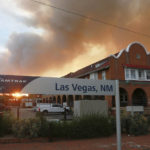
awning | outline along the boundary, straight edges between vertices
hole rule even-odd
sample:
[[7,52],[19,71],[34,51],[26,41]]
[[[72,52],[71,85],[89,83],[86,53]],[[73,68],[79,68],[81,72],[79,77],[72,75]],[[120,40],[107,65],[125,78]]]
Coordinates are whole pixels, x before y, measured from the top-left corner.
[[124,67],[132,68],[145,69],[150,69],[150,66],[146,65],[140,65],[128,64],[123,64]]

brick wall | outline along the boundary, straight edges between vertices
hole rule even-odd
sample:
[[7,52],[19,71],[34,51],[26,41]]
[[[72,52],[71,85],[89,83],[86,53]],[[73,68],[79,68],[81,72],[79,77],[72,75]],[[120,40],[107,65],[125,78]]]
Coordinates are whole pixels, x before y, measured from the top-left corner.
[[[147,105],[150,106],[150,81],[144,81],[146,82],[140,81],[125,81],[125,74],[124,70],[125,64],[130,64],[138,66],[150,66],[150,55],[147,55],[147,54],[143,46],[138,43],[133,43],[135,44],[131,44],[131,45],[128,49],[128,51],[124,50],[121,54],[120,57],[116,58],[112,56],[109,60],[110,67],[107,69],[106,73],[107,79],[114,80],[120,80],[120,88],[122,88],[126,90],[128,97],[128,105],[132,105],[132,100],[134,91],[139,88],[140,89],[144,91],[147,97]],[[110,107],[112,106],[112,97],[110,97],[106,96],[106,98]],[[99,75],[99,79],[101,79],[101,74],[102,72],[100,70]]]

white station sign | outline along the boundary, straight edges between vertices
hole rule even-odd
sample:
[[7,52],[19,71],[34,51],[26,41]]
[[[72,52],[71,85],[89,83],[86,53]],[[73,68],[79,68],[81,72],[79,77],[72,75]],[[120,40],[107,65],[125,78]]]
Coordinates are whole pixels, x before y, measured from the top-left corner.
[[117,137],[117,150],[121,150],[121,133],[120,114],[120,109],[119,90],[119,81],[117,80],[94,80],[84,79],[64,78],[51,78],[42,77],[34,79],[30,82],[23,88],[21,92],[23,93],[34,94],[41,94],[60,95],[114,95],[116,98],[116,119]]
[[44,94],[61,95],[115,95],[116,88],[114,80],[95,80],[83,79],[65,78],[56,78],[40,77],[42,78],[38,78],[30,82],[23,88],[21,92],[23,93],[34,94]]

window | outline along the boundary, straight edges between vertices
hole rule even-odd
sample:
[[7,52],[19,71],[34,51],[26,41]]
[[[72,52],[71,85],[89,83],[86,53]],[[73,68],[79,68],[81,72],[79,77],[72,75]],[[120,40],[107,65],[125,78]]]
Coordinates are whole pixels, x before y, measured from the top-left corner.
[[125,68],[125,80],[140,80],[145,81],[146,80],[150,80],[150,70],[138,69]]
[[146,77],[149,81],[150,79],[150,70],[147,70],[146,73]]
[[48,99],[47,97],[45,102],[48,103]]
[[131,71],[131,79],[136,79],[136,70],[134,69],[129,70]]
[[140,54],[136,54],[136,58],[139,59],[141,58]]
[[106,72],[104,71],[102,71],[102,80],[106,80]]
[[127,106],[128,102],[128,98],[127,91],[125,89],[121,88],[119,89],[120,93],[120,106],[122,107]]
[[129,79],[130,77],[130,69],[125,69],[125,75],[126,79]]
[[95,73],[91,73],[90,75],[90,79],[98,79],[98,73],[96,71]]
[[138,70],[134,69],[125,68],[125,79],[128,80],[137,80],[138,79],[137,75],[137,71]]
[[108,61],[103,61],[101,62],[100,62],[96,64],[95,63],[95,68],[97,68],[101,66],[107,62]]
[[138,75],[139,79],[145,79],[144,70],[138,70]]
[[56,104],[51,105],[54,107],[62,107],[62,105]]

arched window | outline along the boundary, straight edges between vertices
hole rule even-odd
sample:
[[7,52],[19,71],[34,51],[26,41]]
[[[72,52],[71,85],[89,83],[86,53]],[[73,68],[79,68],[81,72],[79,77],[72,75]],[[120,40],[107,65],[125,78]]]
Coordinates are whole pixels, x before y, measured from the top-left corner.
[[61,104],[61,99],[59,95],[57,98],[57,103],[60,104]]
[[92,100],[92,96],[90,95],[84,95],[83,100]]
[[68,106],[73,107],[73,95],[69,95],[68,98]]
[[92,95],[92,99],[95,100],[105,100],[105,96],[94,95],[93,97]]
[[53,103],[56,103],[56,97],[54,95],[52,102],[53,100]]
[[66,95],[63,95],[62,100],[62,102],[66,102]]
[[82,99],[81,95],[76,95],[75,98],[75,100],[82,100]]
[[147,96],[144,90],[139,88],[135,90],[132,95],[132,102],[133,106],[147,106]]
[[124,107],[128,105],[128,95],[126,90],[122,88],[120,88],[120,107]]

